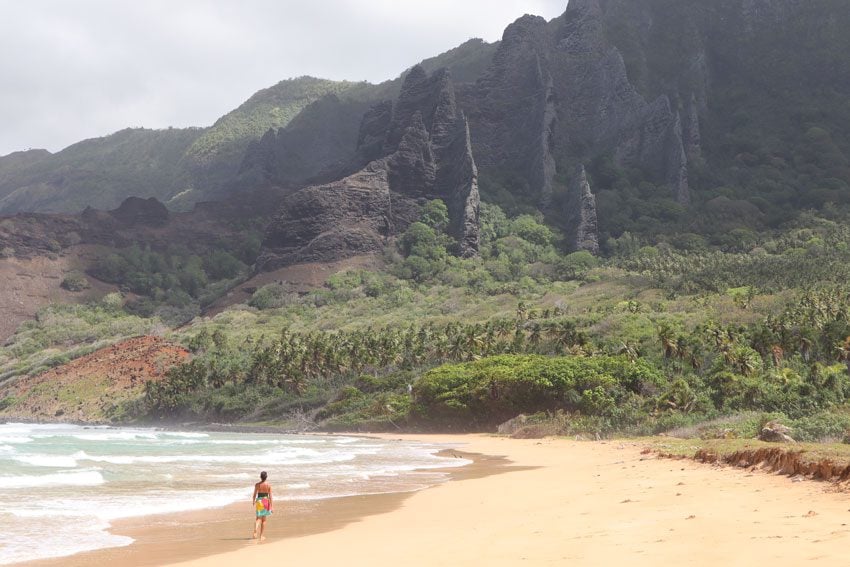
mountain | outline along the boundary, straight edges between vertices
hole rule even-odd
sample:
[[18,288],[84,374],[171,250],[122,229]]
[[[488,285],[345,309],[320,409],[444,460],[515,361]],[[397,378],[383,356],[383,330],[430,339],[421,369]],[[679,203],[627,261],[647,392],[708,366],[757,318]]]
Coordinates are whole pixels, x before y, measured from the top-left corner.
[[[479,168],[481,197],[511,212],[541,211],[574,248],[611,250],[609,242],[629,231],[657,241],[687,232],[724,246],[732,231],[760,231],[793,219],[801,209],[846,206],[850,201],[850,172],[847,168],[849,119],[846,99],[850,85],[849,44],[839,31],[850,17],[836,2],[725,0],[714,2],[647,0],[573,0],[564,15],[550,22],[526,15],[509,26],[497,46],[466,45],[466,56],[476,60],[475,72],[450,75],[458,108],[467,115],[471,138],[471,151]],[[387,100],[372,107],[355,129],[356,108],[341,101],[325,100],[305,109],[302,122],[269,134],[249,147],[242,170],[258,167],[266,184],[299,186],[344,175],[346,161],[357,161],[364,148],[358,136],[375,135],[363,129],[380,119],[393,121],[400,110]],[[310,147],[309,156],[325,155],[305,169],[297,148]],[[329,130],[320,117],[336,116]]]
[[[401,85],[401,78],[377,85],[320,79],[311,77],[301,77],[282,81],[253,95],[237,108],[221,117],[211,127],[163,130],[127,129],[105,137],[82,141],[54,154],[44,150],[33,150],[0,156],[0,214],[23,212],[77,212],[89,206],[101,209],[113,209],[129,196],[154,197],[176,210],[190,209],[195,202],[225,198],[239,185],[238,174],[249,143],[262,137],[265,133],[285,127],[313,103],[329,95],[343,97],[354,110],[355,122],[359,122],[359,115],[372,103],[383,98],[396,96]],[[474,78],[487,63],[487,56],[495,47],[480,40],[470,40],[460,46],[421,63],[429,72],[445,66],[460,76]],[[329,103],[325,102],[311,113],[321,112]],[[307,116],[299,122],[309,127],[311,122]],[[331,121],[335,116],[328,115],[325,119]]]
[[88,206],[104,209],[115,208],[128,196],[155,197],[176,209],[189,209],[194,202],[208,199],[220,185],[235,175],[248,142],[268,129],[284,126],[306,106],[327,94],[353,88],[356,84],[301,77],[283,81],[254,95],[239,107],[221,118],[210,128],[126,129],[105,137],[82,141],[54,154],[41,150],[14,153],[0,159],[0,213],[31,212],[78,212]]
[[200,134],[200,129],[168,129],[164,130],[126,129],[106,137],[82,141],[54,154],[41,150],[35,158],[8,163],[9,155],[0,162],[0,211],[11,213],[22,211],[54,212],[79,211],[90,205],[113,208],[130,195],[167,199],[186,183],[181,161],[182,155]]
[[[477,168],[481,199],[501,206],[508,214],[542,213],[549,224],[563,233],[566,246],[607,253],[627,231],[650,241],[676,240],[683,233],[725,247],[733,231],[756,232],[779,226],[804,211],[850,207],[850,109],[846,103],[850,82],[850,40],[842,31],[850,22],[850,16],[838,0],[720,0],[709,3],[693,0],[572,0],[563,16],[550,21],[526,15],[507,27],[500,42],[490,44],[474,39],[406,71],[400,78],[379,85],[339,82],[303,77],[261,91],[207,129],[125,130],[104,138],[82,142],[57,153],[21,152],[0,159],[0,211],[76,211],[88,205],[106,209],[117,207],[127,196],[155,197],[173,209],[187,209],[198,201],[238,199],[267,192],[267,204],[307,188],[342,183],[372,161],[388,158],[397,150],[404,128],[414,126],[404,108],[403,87],[410,73],[442,74],[469,129],[470,153]],[[437,195],[419,186],[393,192]],[[432,145],[434,135],[423,111],[423,125]]]
[[[811,438],[833,438],[848,429],[850,314],[850,196],[849,13],[838,0],[572,0],[563,16],[549,21],[529,15],[517,19],[494,45],[472,40],[378,85],[336,83],[303,77],[259,94],[209,129],[161,131],[127,130],[58,152],[28,151],[0,158],[0,185],[11,202],[55,209],[99,202],[73,214],[23,212],[0,219],[0,315],[0,381],[30,375],[0,392],[0,408],[43,416],[69,415],[86,395],[96,416],[262,421],[281,417],[333,427],[488,426],[515,414],[546,411],[560,433],[660,432],[710,419],[712,431],[729,412],[785,412]],[[102,382],[102,351],[75,367],[65,388],[70,406],[42,395],[42,383],[65,380],[63,364],[116,341],[165,331],[192,353],[165,373],[159,367],[142,400],[133,384]],[[99,389],[128,392],[126,402],[111,407]],[[551,363],[564,380],[553,390]],[[139,354],[130,342],[127,369]],[[555,363],[540,355],[568,355]]]
[[[456,103],[454,89],[448,71],[440,70],[429,76],[421,65],[407,72],[396,104],[380,104],[364,116],[349,157],[354,173],[331,183],[307,187],[284,198],[280,213],[267,230],[263,252],[257,262],[258,268],[267,270],[305,261],[329,261],[382,250],[386,237],[397,235],[418,218],[420,206],[430,199],[442,199],[448,206],[449,232],[458,242],[458,253],[462,256],[475,255],[478,249],[479,201],[476,167],[472,153],[468,122]],[[285,139],[265,136],[256,151],[270,160],[259,165],[267,169],[277,163],[280,157],[273,152]],[[282,154],[283,163],[289,163],[294,152]]]

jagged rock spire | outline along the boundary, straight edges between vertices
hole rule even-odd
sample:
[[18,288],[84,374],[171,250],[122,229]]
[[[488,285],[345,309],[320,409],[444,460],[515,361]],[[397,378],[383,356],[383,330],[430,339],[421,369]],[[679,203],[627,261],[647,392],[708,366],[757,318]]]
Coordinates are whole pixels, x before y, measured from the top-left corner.
[[574,229],[573,248],[577,250],[586,250],[596,255],[599,251],[597,213],[595,196],[592,192],[584,166],[580,165],[576,172],[569,201],[571,209],[568,214],[571,218],[570,226]]

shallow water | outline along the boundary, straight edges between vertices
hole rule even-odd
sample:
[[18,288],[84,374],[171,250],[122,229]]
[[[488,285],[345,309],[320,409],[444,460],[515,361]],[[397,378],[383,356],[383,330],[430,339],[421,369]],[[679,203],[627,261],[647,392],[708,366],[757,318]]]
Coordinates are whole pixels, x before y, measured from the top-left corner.
[[133,539],[108,533],[112,519],[224,506],[241,500],[249,500],[260,470],[267,470],[277,498],[287,500],[319,499],[350,495],[419,490],[447,479],[446,472],[431,470],[465,465],[471,461],[437,456],[442,446],[361,438],[182,431],[61,425],[0,424],[0,564],[66,555],[99,548],[129,545]]

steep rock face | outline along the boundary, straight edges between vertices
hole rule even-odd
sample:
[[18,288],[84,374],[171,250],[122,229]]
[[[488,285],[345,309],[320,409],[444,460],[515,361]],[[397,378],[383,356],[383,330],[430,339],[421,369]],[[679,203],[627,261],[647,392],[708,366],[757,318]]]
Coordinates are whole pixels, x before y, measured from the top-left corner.
[[272,270],[286,265],[311,261],[337,259],[345,256],[377,251],[383,246],[383,237],[391,233],[391,208],[390,191],[385,161],[376,161],[354,175],[326,185],[309,187],[299,191],[288,199],[266,233],[261,254],[257,261],[257,267],[261,270]]
[[361,163],[367,163],[381,157],[385,140],[393,118],[393,101],[383,101],[370,108],[364,115],[360,123],[357,140],[357,154],[355,159]]
[[612,152],[616,164],[623,166],[639,165],[657,173],[659,181],[668,183],[675,198],[685,204],[689,199],[687,180],[687,162],[682,151],[681,123],[667,96],[661,95],[649,103],[630,82],[622,55],[607,39],[603,29],[603,8],[598,0],[585,0],[570,3],[562,21],[553,21],[552,32],[556,38],[557,48],[553,56],[556,70],[555,78],[560,98],[560,123],[565,126],[559,131],[558,143],[574,159],[586,159]]
[[109,212],[112,216],[125,226],[145,225],[148,226],[160,226],[164,225],[168,222],[170,215],[168,209],[154,197],[147,199],[143,199],[136,197],[129,197],[123,201],[118,208]]
[[794,14],[805,1],[803,0],[742,0],[741,12],[744,29],[749,33],[753,33],[760,28],[771,25],[782,24],[794,15]]
[[419,208],[426,200],[439,198],[445,201],[449,210],[451,234],[458,239],[460,254],[467,256],[477,254],[479,200],[477,186],[477,170],[473,159],[467,120],[457,109],[453,86],[447,72],[439,70],[430,76],[420,67],[414,67],[408,74],[396,104],[380,103],[367,112],[360,123],[356,145],[351,145],[357,160],[376,154],[379,143],[385,156],[372,161],[358,171],[338,181],[306,187],[285,198],[277,216],[268,229],[257,265],[258,270],[270,270],[298,262],[335,260],[348,256],[380,250],[388,237],[399,233],[417,218]]
[[357,144],[362,113],[367,109],[365,103],[349,100],[342,100],[332,94],[325,96],[309,105],[284,128],[267,131],[261,139],[250,143],[239,170],[240,174],[239,185],[278,185],[286,187],[297,187],[316,176],[339,169],[351,159]]
[[556,101],[551,75],[548,70],[547,55],[551,50],[550,39],[546,31],[546,22],[543,18],[526,15],[507,27],[488,72],[477,83],[475,88],[465,91],[462,104],[469,112],[472,141],[477,160],[482,168],[516,172],[529,181],[528,191],[542,201],[547,200],[554,171],[550,143],[552,131],[557,116],[555,110]]
[[699,108],[696,95],[692,93],[691,97],[686,107],[686,118],[683,127],[683,141],[686,154],[689,162],[693,162],[702,159],[702,146],[700,128]]
[[[565,15],[548,23],[540,17],[524,16],[507,28],[488,72],[477,83],[475,89],[464,89],[461,105],[469,108],[473,143],[479,165],[487,171],[518,173],[529,185],[521,191],[545,209],[552,197],[558,167],[608,154],[621,166],[638,165],[656,173],[658,182],[669,184],[673,196],[681,203],[688,203],[687,152],[680,151],[683,145],[681,120],[665,94],[649,103],[630,82],[622,55],[608,40],[603,23],[606,3],[595,0],[572,0]],[[644,15],[648,12],[638,10],[635,15]]]
[[572,247],[576,250],[584,250],[596,255],[599,251],[596,199],[591,190],[584,166],[580,166],[575,174],[570,193],[569,206],[566,212],[570,221],[569,225],[575,227],[572,237]]
[[479,218],[480,198],[478,188],[478,171],[473,156],[468,122],[464,116],[454,122],[453,131],[444,152],[446,158],[441,161],[436,182],[437,190],[435,197],[441,198],[446,202],[450,217],[449,232],[458,242],[458,254],[463,257],[471,257],[478,254],[480,239],[480,229]]

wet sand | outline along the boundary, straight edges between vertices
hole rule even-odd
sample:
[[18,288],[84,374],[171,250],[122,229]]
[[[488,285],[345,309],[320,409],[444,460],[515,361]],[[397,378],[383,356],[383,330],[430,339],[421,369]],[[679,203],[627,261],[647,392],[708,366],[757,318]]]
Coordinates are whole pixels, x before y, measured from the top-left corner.
[[113,561],[124,566],[178,564],[184,567],[215,567],[236,565],[289,564],[365,566],[504,565],[656,565],[677,563],[691,565],[798,565],[809,561],[824,565],[850,565],[850,495],[834,491],[827,482],[801,481],[759,471],[706,465],[684,460],[667,460],[643,453],[640,441],[578,442],[560,439],[518,440],[476,435],[388,435],[437,443],[459,444],[461,450],[486,456],[451,481],[410,495],[365,496],[312,503],[298,513],[294,504],[270,520],[265,543],[258,544],[247,539],[251,528],[249,503],[200,515],[196,526],[151,526],[133,534],[140,542],[128,547],[76,556],[45,565],[101,565]]
[[[80,553],[72,556],[18,563],[13,565],[20,567],[87,567],[118,564],[122,567],[152,567],[234,551],[258,544],[250,537],[254,524],[254,506],[250,499],[251,486],[247,486],[245,502],[221,508],[192,511],[186,514],[166,514],[133,518],[114,521],[110,533],[132,537],[135,541],[131,545]],[[275,541],[335,530],[374,514],[383,514],[396,509],[413,493],[387,493],[307,501],[275,501],[275,514],[267,522],[265,545]],[[440,453],[446,456],[456,456],[471,460],[473,464],[458,468],[444,469],[451,479],[458,480],[479,478],[507,470],[510,462],[503,458],[449,450]]]

